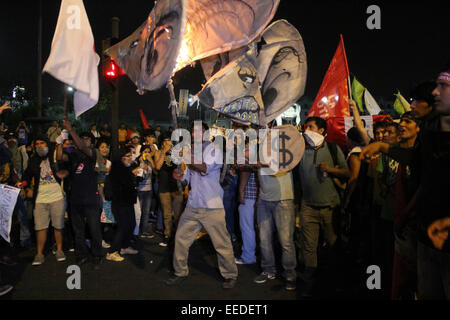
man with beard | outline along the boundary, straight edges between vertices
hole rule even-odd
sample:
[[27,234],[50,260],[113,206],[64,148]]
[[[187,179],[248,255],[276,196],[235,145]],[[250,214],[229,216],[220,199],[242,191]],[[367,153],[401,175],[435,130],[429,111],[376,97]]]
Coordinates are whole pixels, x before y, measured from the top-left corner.
[[34,216],[37,244],[37,253],[31,265],[37,266],[43,264],[45,260],[43,253],[44,247],[47,237],[47,230],[51,219],[54,230],[55,240],[57,249],[56,252],[56,261],[61,262],[66,260],[62,247],[63,238],[62,231],[64,228],[64,196],[61,187],[61,180],[67,175],[67,171],[58,171],[55,163],[53,157],[49,156],[49,143],[46,137],[42,136],[35,139],[34,145],[36,153],[31,159],[28,167],[24,174],[22,186],[30,185],[34,177],[33,202],[34,200]]

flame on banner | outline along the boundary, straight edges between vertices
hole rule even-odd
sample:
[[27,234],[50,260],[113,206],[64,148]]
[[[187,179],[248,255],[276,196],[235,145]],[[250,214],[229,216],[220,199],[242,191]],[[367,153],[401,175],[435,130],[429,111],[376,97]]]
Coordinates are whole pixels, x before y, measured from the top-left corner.
[[186,27],[186,31],[183,37],[181,45],[178,56],[176,62],[177,62],[173,72],[173,74],[185,67],[191,59],[190,48],[193,48],[190,44],[191,39],[190,35],[191,27],[189,23],[187,23]]

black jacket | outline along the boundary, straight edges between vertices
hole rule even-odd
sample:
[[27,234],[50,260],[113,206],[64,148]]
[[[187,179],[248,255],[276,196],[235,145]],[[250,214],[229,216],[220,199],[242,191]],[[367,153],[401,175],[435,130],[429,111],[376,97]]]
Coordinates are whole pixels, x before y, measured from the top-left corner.
[[137,183],[136,178],[133,174],[130,167],[125,167],[121,161],[114,161],[112,164],[110,175],[112,187],[112,205],[115,206],[119,205],[122,206],[132,206],[136,203],[137,199]]
[[[412,149],[391,148],[389,152],[389,156],[398,161],[407,165],[411,165],[412,174],[417,176],[419,183],[419,195],[416,203],[418,235],[421,241],[431,247],[434,247],[429,239],[427,235],[427,229],[430,224],[436,220],[450,216],[448,193],[450,189],[450,132],[442,132],[440,129],[440,121],[439,117],[435,117],[423,126],[419,134],[416,146]],[[450,252],[449,240],[443,250]]]
[[[24,181],[27,186],[31,186],[32,181],[34,177],[33,198],[33,204],[35,201],[37,196],[40,180],[41,168],[40,166],[42,161],[48,158],[46,157],[42,158],[36,154],[29,160],[29,164],[27,168],[22,177],[22,184]],[[51,157],[48,157],[51,169],[54,177],[57,182],[61,185],[61,180],[57,177],[56,173],[58,170],[57,164],[56,164]]]

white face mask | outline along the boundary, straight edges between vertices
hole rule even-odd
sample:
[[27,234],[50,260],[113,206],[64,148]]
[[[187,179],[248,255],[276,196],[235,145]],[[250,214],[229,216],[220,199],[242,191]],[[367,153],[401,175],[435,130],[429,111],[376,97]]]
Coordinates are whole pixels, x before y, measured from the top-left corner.
[[303,134],[308,145],[309,145],[312,147],[317,147],[321,145],[324,141],[324,136],[320,134],[310,130],[306,130]]

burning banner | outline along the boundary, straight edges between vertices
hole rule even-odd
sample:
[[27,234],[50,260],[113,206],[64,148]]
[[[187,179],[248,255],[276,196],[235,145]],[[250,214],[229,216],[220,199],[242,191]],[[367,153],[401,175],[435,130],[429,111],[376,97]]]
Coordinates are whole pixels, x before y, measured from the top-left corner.
[[106,53],[113,58],[135,84],[137,86],[139,94],[143,94],[145,90],[151,91],[159,89],[166,84],[172,75],[179,53],[186,23],[185,11],[186,0],[166,0],[155,2],[155,6],[151,12],[147,20],[131,35],[117,44],[106,50]]
[[140,94],[146,90],[150,91],[158,89],[165,85],[174,73],[198,60],[246,46],[254,40],[264,29],[273,17],[279,4],[279,0],[198,0],[194,1],[180,0],[161,0],[156,2],[147,20],[129,37],[108,49],[106,53],[114,59],[136,85]]

